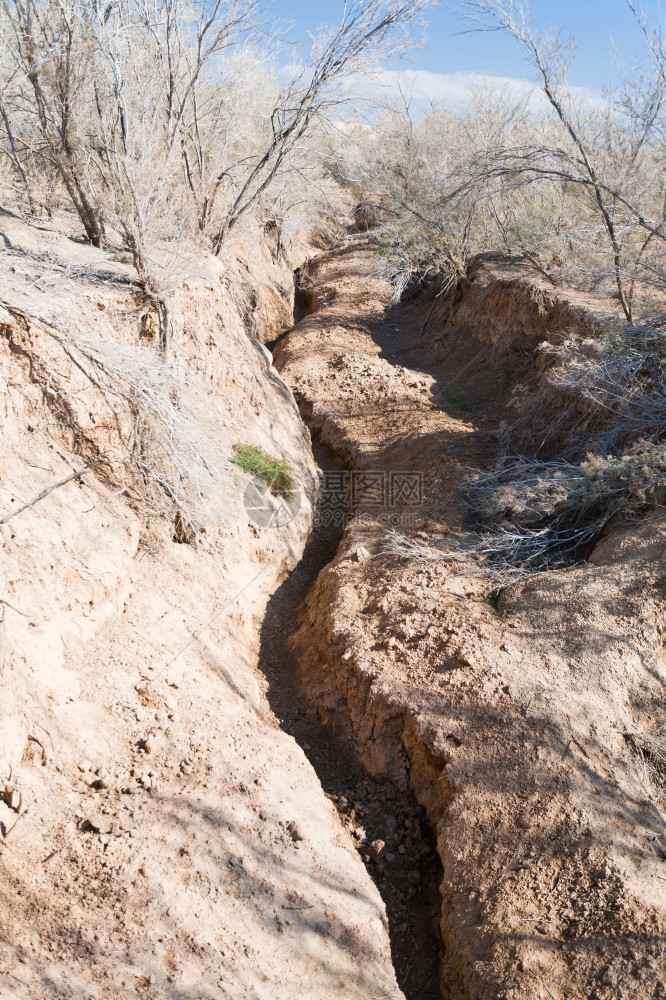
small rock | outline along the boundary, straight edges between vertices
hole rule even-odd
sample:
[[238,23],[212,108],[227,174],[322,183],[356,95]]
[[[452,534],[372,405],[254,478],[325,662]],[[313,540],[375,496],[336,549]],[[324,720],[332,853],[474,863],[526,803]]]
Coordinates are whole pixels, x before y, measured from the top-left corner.
[[88,822],[91,828],[96,832],[102,834],[106,834],[112,832],[113,822],[109,817],[99,814],[89,817]]
[[376,861],[386,846],[384,840],[376,840],[371,843],[369,850],[369,854],[372,859]]
[[152,780],[149,774],[144,774],[138,779],[145,789],[150,789],[152,785]]
[[387,840],[393,838],[396,833],[398,828],[398,824],[397,820],[395,816],[388,816],[385,821],[384,825],[384,829],[385,835]]
[[371,558],[370,553],[366,548],[362,546],[358,546],[352,554],[353,561],[360,563],[366,561]]
[[15,326],[15,322],[14,318],[10,312],[2,306],[0,306],[0,327],[12,328]]
[[294,842],[299,842],[305,840],[303,833],[298,824],[294,821],[292,821],[287,824],[287,830],[291,837]]
[[416,870],[410,870],[407,874],[407,880],[409,884],[415,886],[420,884],[421,880],[420,873]]
[[21,792],[16,788],[10,785],[5,785],[4,800],[9,808],[16,812],[21,812],[22,798]]
[[472,659],[470,654],[466,651],[459,649],[456,654],[456,662],[461,666],[472,666]]

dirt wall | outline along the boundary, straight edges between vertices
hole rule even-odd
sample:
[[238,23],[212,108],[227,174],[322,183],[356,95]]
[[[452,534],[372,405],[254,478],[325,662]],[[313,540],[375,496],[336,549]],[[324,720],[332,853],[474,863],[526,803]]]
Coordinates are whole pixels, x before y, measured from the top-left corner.
[[[0,934],[0,996],[16,998],[228,997],[261,1000],[399,994],[393,973],[383,905],[298,744],[280,730],[265,697],[265,680],[257,669],[258,627],[267,598],[299,559],[310,529],[315,473],[310,444],[290,391],[247,330],[266,338],[288,323],[293,303],[290,267],[256,244],[251,263],[190,256],[171,301],[179,357],[194,381],[197,417],[223,458],[219,491],[213,499],[214,529],[193,545],[142,496],[126,450],[134,440],[136,412],[114,406],[65,349],[72,335],[151,347],[150,312],[126,264],[50,228],[40,229],[5,214],[0,219],[5,248],[0,256],[1,518],[30,505],[0,525],[2,620],[0,666],[0,764],[4,802],[0,803],[0,904],[6,916]],[[289,462],[302,493],[298,515],[283,527],[263,528],[250,518],[242,500],[250,478],[231,462],[233,444],[252,443]],[[85,465],[85,473],[31,502]],[[246,285],[256,293],[247,308]]]

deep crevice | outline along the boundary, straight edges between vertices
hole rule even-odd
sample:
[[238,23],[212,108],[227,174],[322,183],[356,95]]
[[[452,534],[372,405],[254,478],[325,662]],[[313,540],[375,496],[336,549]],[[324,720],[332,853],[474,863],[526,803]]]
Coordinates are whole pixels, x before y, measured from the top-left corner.
[[[396,787],[392,782],[369,777],[364,766],[362,751],[354,737],[351,715],[336,729],[324,723],[293,653],[292,639],[303,620],[302,605],[322,569],[334,558],[342,535],[342,526],[334,520],[320,517],[299,564],[269,601],[261,630],[260,666],[269,683],[268,699],[284,731],[299,743],[315,770],[326,794],[335,802],[343,822],[381,894],[386,906],[396,979],[408,1000],[441,1000],[439,987],[442,950],[439,928],[442,872],[434,835],[428,825],[425,811],[411,792]],[[315,444],[313,449],[320,469],[341,471],[345,464],[327,447]],[[377,857],[372,845],[381,840],[386,844]],[[357,832],[362,829],[366,836],[362,842]]]

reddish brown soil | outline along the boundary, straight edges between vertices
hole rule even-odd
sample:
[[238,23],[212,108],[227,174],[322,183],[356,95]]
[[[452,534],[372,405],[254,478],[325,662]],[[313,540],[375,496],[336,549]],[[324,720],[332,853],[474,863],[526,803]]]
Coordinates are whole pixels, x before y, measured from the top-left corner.
[[[372,276],[373,257],[361,242],[321,258],[313,277],[320,308],[280,341],[274,356],[315,436],[350,469],[423,473],[426,498],[407,534],[423,546],[421,555],[400,556],[378,509],[350,521],[334,560],[324,569],[306,601],[293,647],[303,695],[329,729],[352,741],[365,775],[415,795],[436,834],[441,865],[442,996],[468,1000],[551,998],[558,1000],[656,999],[666,996],[666,823],[658,792],[626,739],[663,718],[666,677],[663,631],[666,526],[660,517],[616,529],[600,542],[587,564],[530,578],[501,590],[468,559],[430,562],[438,548],[452,548],[463,517],[456,490],[468,469],[493,462],[499,447],[499,431],[520,394],[540,391],[545,343],[599,335],[610,316],[580,297],[566,297],[523,272],[504,274],[499,263],[479,267],[462,299],[430,314],[430,305],[388,309],[388,289]],[[391,513],[415,513],[404,503]]]

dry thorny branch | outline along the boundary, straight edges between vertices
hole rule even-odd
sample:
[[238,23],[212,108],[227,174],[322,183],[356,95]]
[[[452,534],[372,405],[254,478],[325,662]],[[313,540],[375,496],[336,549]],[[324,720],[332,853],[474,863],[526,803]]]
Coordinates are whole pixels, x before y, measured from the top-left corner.
[[625,738],[631,747],[641,760],[650,781],[660,792],[662,801],[666,802],[666,723],[660,722],[651,729],[641,733],[626,733]]
[[[118,447],[105,449],[103,442],[95,442],[101,452],[87,456],[89,465],[102,464],[107,478],[141,497],[155,511],[172,519],[176,513],[184,530],[212,542],[212,529],[219,526],[220,511],[219,494],[225,482],[224,467],[228,464],[217,445],[213,431],[205,417],[206,404],[183,361],[172,351],[169,361],[152,349],[110,338],[74,333],[58,324],[26,316],[12,306],[10,311],[29,325],[35,325],[58,343],[73,366],[99,394],[110,414]],[[51,395],[63,392],[58,376],[50,372],[44,389]],[[71,422],[77,418],[68,405],[62,410],[63,418]],[[136,474],[126,483],[127,462]]]
[[407,43],[406,29],[430,4],[430,0],[353,0],[345,5],[339,27],[316,36],[310,60],[282,85],[274,68],[274,51],[264,43],[266,15],[258,0],[129,0],[125,3],[80,5],[76,0],[3,0],[0,10],[0,148],[32,206],[39,201],[40,188],[58,178],[79,217],[88,240],[97,247],[119,238],[132,257],[141,283],[159,318],[161,351],[167,350],[170,333],[169,297],[158,248],[175,237],[201,240],[218,255],[232,230],[249,212],[276,219],[306,199],[317,201],[316,189],[323,176],[322,130],[332,118],[345,117],[348,100],[343,81],[361,65]]

